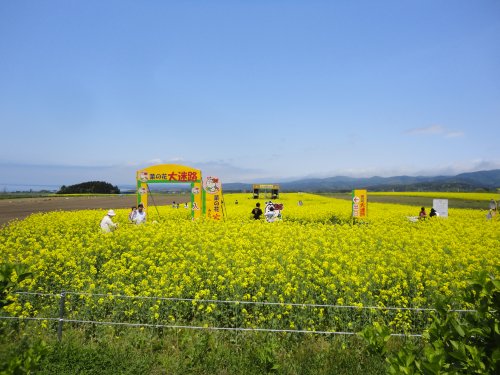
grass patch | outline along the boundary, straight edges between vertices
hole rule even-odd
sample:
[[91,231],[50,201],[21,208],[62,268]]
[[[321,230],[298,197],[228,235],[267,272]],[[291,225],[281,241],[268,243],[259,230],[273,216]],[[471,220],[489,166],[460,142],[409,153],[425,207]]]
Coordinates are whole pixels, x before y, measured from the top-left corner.
[[[247,332],[226,332],[124,328],[99,327],[98,331],[89,336],[84,328],[74,328],[65,330],[61,344],[56,340],[55,335],[45,335],[44,340],[48,344],[36,370],[36,374],[59,374],[63,373],[96,374],[240,374],[251,375],[276,373],[281,374],[379,374],[385,372],[386,365],[382,356],[374,355],[369,352],[361,339],[355,336],[347,337]],[[1,361],[7,361],[19,350],[26,346],[26,337],[32,336],[32,340],[40,340],[39,336],[24,334],[21,341],[10,335],[10,340],[0,339],[3,348]]]

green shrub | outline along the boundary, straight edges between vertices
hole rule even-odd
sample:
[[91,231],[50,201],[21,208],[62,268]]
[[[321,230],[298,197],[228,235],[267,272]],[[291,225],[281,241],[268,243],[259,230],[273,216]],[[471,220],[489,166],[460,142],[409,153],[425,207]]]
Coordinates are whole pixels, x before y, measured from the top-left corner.
[[27,272],[27,268],[25,265],[17,264],[6,263],[2,263],[0,266],[0,311],[4,307],[14,302],[8,298],[10,294],[14,289],[17,285],[26,279],[31,277],[32,273]]
[[[18,335],[16,331],[8,328],[8,325],[2,324],[0,331],[2,338],[3,349],[0,353],[0,375],[15,374],[30,374],[38,368],[43,355],[47,354],[48,348],[45,342],[40,339],[34,339],[29,335],[24,334]],[[6,306],[14,302],[10,297],[12,291],[23,281],[31,277],[31,273],[27,271],[27,267],[19,264],[4,263],[0,265],[0,311]]]
[[408,341],[397,353],[387,351],[387,343],[390,335],[387,329],[376,324],[363,330],[359,335],[365,339],[368,350],[377,352],[382,355],[387,354],[388,373],[393,374],[494,374],[500,373],[500,280],[485,272],[480,272],[469,282],[464,294],[464,301],[474,306],[476,312],[469,312],[461,319],[458,313],[449,311],[445,300],[439,302],[429,327],[424,333],[422,345],[415,345],[412,341]]

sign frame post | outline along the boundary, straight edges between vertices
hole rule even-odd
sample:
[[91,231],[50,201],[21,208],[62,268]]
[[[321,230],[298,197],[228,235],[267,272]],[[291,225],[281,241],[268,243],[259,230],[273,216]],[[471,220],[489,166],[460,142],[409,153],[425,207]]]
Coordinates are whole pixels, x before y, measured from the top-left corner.
[[[191,215],[192,219],[197,219],[203,216],[211,217],[212,219],[219,220],[221,216],[217,215],[219,211],[222,200],[222,185],[217,177],[208,177],[206,182],[204,183],[201,171],[191,167],[174,164],[160,164],[141,169],[136,172],[137,202],[138,206],[141,202],[147,211],[149,186],[147,184],[156,183],[189,183],[191,188]],[[208,199],[212,206],[207,210],[207,196],[211,198]],[[215,187],[212,183],[215,180],[217,183]],[[209,178],[211,182],[208,182]]]

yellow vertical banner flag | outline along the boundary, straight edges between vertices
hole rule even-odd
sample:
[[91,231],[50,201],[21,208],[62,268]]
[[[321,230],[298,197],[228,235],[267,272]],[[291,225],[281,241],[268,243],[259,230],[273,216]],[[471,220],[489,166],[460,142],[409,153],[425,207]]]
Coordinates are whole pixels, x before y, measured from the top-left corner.
[[352,214],[353,218],[365,218],[367,215],[367,191],[365,190],[353,190],[352,193]]
[[205,198],[205,214],[207,218],[211,218],[215,220],[219,220],[223,217],[222,200],[222,185],[220,179],[217,177],[210,176],[205,178],[203,182],[203,186]]

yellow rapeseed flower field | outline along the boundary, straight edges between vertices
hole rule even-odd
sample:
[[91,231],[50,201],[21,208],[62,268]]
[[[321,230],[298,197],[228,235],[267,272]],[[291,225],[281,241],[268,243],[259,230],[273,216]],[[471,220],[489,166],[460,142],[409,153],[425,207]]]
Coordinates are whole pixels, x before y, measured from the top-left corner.
[[[481,192],[483,193],[460,192],[370,192],[370,195],[377,196],[403,196],[420,197],[440,199],[458,199],[469,200],[484,201],[486,202],[492,199],[498,200],[498,194],[493,193],[489,193]],[[489,206],[485,203],[485,209]]]
[[[275,223],[254,220],[250,213],[256,202],[247,194],[225,194],[226,220],[218,222],[209,220],[191,221],[188,209],[167,207],[149,207],[147,224],[138,226],[127,223],[128,210],[116,210],[119,228],[111,233],[100,233],[99,223],[106,211],[93,210],[33,214],[25,220],[12,222],[0,231],[0,251],[3,262],[16,262],[28,265],[35,276],[22,284],[23,290],[39,293],[79,292],[68,296],[68,313],[70,318],[125,321],[143,323],[200,323],[214,326],[320,330],[357,329],[353,322],[380,318],[380,313],[375,310],[362,310],[362,306],[413,308],[430,308],[440,296],[458,300],[452,307],[468,308],[459,301],[460,291],[474,271],[485,270],[493,273],[500,260],[500,219],[486,220],[486,211],[449,208],[449,218],[435,218],[411,223],[407,217],[418,215],[418,209],[410,206],[369,203],[367,220],[351,225],[351,202],[304,193],[284,194],[276,202],[284,203],[283,220]],[[57,316],[58,304],[54,299],[20,295],[17,302],[8,307],[7,312],[19,316]],[[410,330],[409,325],[419,319],[406,310],[385,313],[391,324],[402,330]],[[343,309],[338,306],[359,306],[359,309]]]

